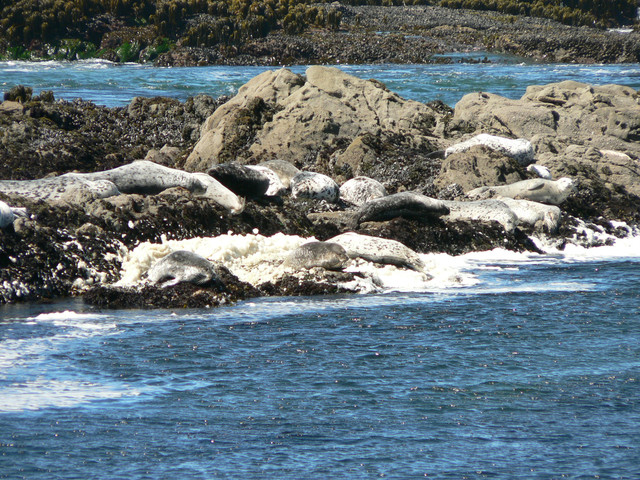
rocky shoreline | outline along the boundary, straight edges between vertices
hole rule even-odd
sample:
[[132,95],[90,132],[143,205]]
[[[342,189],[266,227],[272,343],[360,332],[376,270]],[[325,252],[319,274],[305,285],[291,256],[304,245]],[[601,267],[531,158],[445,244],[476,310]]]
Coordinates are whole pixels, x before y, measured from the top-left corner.
[[[340,30],[312,29],[300,35],[287,35],[280,31],[271,32],[267,37],[249,41],[238,47],[197,48],[180,46],[158,57],[154,62],[162,66],[235,65],[260,65],[275,66],[301,64],[423,63],[432,63],[458,61],[446,55],[455,52],[479,52],[510,54],[545,62],[588,63],[634,63],[640,61],[640,33],[633,31],[624,33],[593,28],[567,26],[551,20],[487,11],[478,11],[428,6],[340,6],[342,21]],[[482,55],[467,61],[483,61]]]
[[[40,42],[33,43],[29,50],[21,49],[21,55],[12,57],[6,50],[6,58],[73,60],[90,56],[117,62],[151,62],[160,66],[244,65],[281,66],[300,64],[429,63],[461,61],[447,54],[458,52],[470,52],[510,54],[545,62],[588,63],[635,63],[640,61],[640,34],[637,29],[605,30],[600,28],[567,26],[553,20],[494,12],[447,8],[436,6],[351,6],[334,3],[314,5],[322,11],[340,11],[340,28],[308,27],[301,33],[287,33],[281,28],[272,30],[265,36],[252,37],[238,44],[221,44],[197,47],[154,36],[150,27],[117,29],[118,22],[114,20],[114,31],[107,35],[100,45],[92,46],[95,51],[86,52],[79,47],[85,45],[78,40],[76,46],[55,48]],[[482,61],[483,54],[465,61]],[[197,27],[197,17],[190,20]]]
[[[519,101],[483,93],[468,94],[452,109],[438,102],[426,104],[403,99],[375,80],[364,81],[329,67],[310,67],[304,76],[282,69],[266,72],[251,80],[232,98],[198,97],[185,101],[135,98],[128,107],[108,109],[85,102],[56,101],[49,92],[35,96],[27,89],[13,89],[0,106],[0,164],[4,165],[0,182],[0,303],[46,301],[79,294],[100,308],[169,308],[214,306],[254,296],[342,293],[375,289],[375,268],[411,268],[425,282],[431,273],[411,259],[418,253],[445,253],[453,255],[499,247],[517,251],[540,251],[530,234],[561,250],[568,242],[591,247],[631,234],[640,224],[640,174],[636,166],[640,158],[640,94],[629,87],[588,85],[572,82],[530,87]],[[198,237],[227,245],[208,247],[206,258],[167,267],[169,277],[148,274],[155,263]],[[265,253],[258,260],[245,256],[262,248]],[[306,238],[321,243],[310,254]],[[355,232],[359,237],[343,237],[344,232]],[[214,271],[202,281],[202,272]]]
[[538,61],[578,63],[619,63],[640,61],[640,34],[636,32],[620,33],[585,27],[570,27],[551,20],[487,11],[478,11],[430,6],[340,6],[342,21],[340,30],[312,29],[300,35],[287,35],[280,31],[274,31],[264,38],[256,39],[237,47],[200,48],[180,46],[158,57],[154,63],[164,66],[191,66],[217,64],[228,65],[262,65],[275,66],[301,64],[422,63],[455,62],[445,54],[455,52],[485,52],[511,54]]

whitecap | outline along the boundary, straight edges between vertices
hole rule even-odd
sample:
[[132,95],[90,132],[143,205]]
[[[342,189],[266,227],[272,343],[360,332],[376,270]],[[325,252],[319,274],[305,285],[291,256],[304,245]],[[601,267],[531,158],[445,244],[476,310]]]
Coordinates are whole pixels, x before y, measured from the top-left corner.
[[0,413],[19,412],[27,410],[33,411],[48,408],[68,408],[92,401],[136,396],[140,395],[140,391],[126,386],[116,386],[104,385],[88,381],[64,380],[56,380],[40,377],[33,380],[22,382],[16,382],[0,389]]

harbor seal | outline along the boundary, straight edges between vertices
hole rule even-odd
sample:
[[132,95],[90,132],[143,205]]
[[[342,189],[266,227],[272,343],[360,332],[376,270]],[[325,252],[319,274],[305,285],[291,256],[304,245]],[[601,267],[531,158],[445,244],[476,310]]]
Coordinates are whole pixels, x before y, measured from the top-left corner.
[[518,216],[503,202],[496,199],[487,199],[489,200],[467,201],[444,201],[449,209],[449,214],[442,218],[446,221],[453,221],[457,220],[491,222],[497,222],[503,226],[506,232],[513,232],[516,228],[518,224]]
[[334,237],[328,240],[328,242],[340,244],[345,250],[349,258],[360,258],[375,263],[392,265],[411,269],[417,271],[422,272],[424,268],[424,264],[417,253],[398,241],[359,234],[354,232],[347,232]]
[[11,208],[4,202],[0,200],[0,228],[4,228],[12,224],[15,220],[15,216]]
[[291,189],[293,198],[306,198],[320,200],[325,200],[329,202],[334,203],[339,200],[339,187],[335,181],[329,177],[325,175],[313,172],[299,172],[291,181]]
[[519,199],[519,200],[506,197],[500,197],[496,199],[507,205],[512,212],[516,215],[519,225],[527,225],[538,231],[546,231],[550,233],[555,233],[558,229],[560,223],[561,211],[559,207],[526,200]]
[[483,145],[492,150],[500,152],[516,160],[520,165],[525,166],[530,165],[534,160],[534,148],[530,141],[523,139],[512,139],[486,134],[480,134],[470,139],[465,141],[451,146],[445,150],[445,157],[455,153],[459,153],[464,152],[477,145]]
[[269,181],[269,185],[267,190],[264,195],[268,197],[282,196],[287,190],[280,178],[274,171],[269,168],[265,166],[259,165],[247,165],[246,168],[257,171],[261,173],[266,176]]
[[551,180],[553,179],[551,174],[548,168],[541,165],[536,164],[532,164],[527,167],[526,171],[535,175],[540,178]]
[[269,179],[263,172],[235,163],[216,164],[206,172],[237,195],[249,198],[259,198],[265,195],[269,188],[270,183]]
[[275,172],[284,186],[288,189],[291,187],[291,181],[296,175],[300,173],[300,170],[291,163],[284,160],[275,159],[262,162],[257,166],[262,166],[266,167]]
[[342,270],[345,266],[349,259],[346,251],[341,245],[331,242],[310,242],[302,245],[293,251],[284,261],[284,266],[291,267],[298,269],[309,269],[315,267],[321,267],[330,270]]
[[201,255],[185,250],[179,250],[171,253],[156,262],[149,270],[147,274],[148,279],[153,283],[165,287],[172,286],[181,283],[190,283],[201,286],[213,286],[221,283],[215,268],[214,264]]
[[556,181],[539,178],[520,181],[512,184],[499,186],[487,186],[474,189],[467,193],[467,196],[472,199],[479,199],[490,198],[499,196],[533,201],[553,205],[561,205],[575,189],[575,185],[572,179],[567,177],[563,177]]
[[88,173],[70,173],[58,176],[31,180],[0,180],[0,192],[18,195],[36,200],[51,201],[71,201],[76,197],[79,189],[100,198],[104,198],[125,193],[154,194],[173,187],[183,187],[195,193],[209,198],[232,213],[239,213],[244,209],[244,203],[241,199],[215,179],[204,173],[192,173],[167,167],[144,160],[139,160],[127,165],[104,171]]
[[374,199],[362,205],[356,214],[356,223],[359,224],[368,221],[384,221],[399,217],[419,219],[427,217],[436,217],[450,213],[447,207],[441,200],[437,200],[427,196],[413,192],[402,192]]
[[368,177],[362,176],[358,176],[347,181],[340,186],[340,198],[344,201],[360,207],[365,203],[374,199],[387,196],[387,192],[384,186],[378,181]]

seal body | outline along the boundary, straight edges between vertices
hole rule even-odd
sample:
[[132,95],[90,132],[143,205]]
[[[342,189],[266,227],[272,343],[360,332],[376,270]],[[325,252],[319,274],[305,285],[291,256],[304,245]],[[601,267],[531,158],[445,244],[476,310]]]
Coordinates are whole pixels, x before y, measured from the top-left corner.
[[419,219],[427,217],[435,217],[448,214],[449,210],[443,201],[431,198],[424,195],[412,192],[402,192],[372,200],[362,205],[356,215],[358,224],[368,221],[384,221],[399,217],[412,218]]
[[190,283],[201,286],[213,286],[221,283],[214,265],[210,261],[198,254],[184,250],[178,250],[167,255],[155,263],[149,270],[147,274],[150,281],[163,287],[167,287],[181,283]]
[[548,168],[541,165],[536,164],[532,164],[527,167],[527,172],[532,173],[538,177],[543,179],[552,180],[553,178]]
[[0,228],[4,228],[12,224],[15,218],[14,214],[11,208],[4,202],[0,200]]
[[340,198],[344,201],[360,207],[365,203],[374,199],[386,196],[387,192],[384,186],[378,181],[368,177],[360,176],[349,180],[340,186]]
[[560,224],[561,214],[560,208],[554,205],[549,205],[527,200],[513,199],[506,197],[501,197],[497,200],[507,205],[512,212],[516,215],[519,225],[526,225],[531,227],[536,230],[543,231],[545,230],[550,233],[555,233],[558,229]]
[[333,242],[310,242],[302,245],[293,251],[285,260],[284,265],[298,269],[309,269],[315,267],[321,267],[330,270],[342,270],[346,265],[349,259],[346,250],[340,245]]
[[209,175],[202,173],[190,173],[156,164],[150,161],[140,160],[117,168],[100,172],[84,173],[73,173],[33,180],[0,180],[0,192],[19,195],[36,200],[53,201],[70,201],[86,199],[86,195],[79,195],[79,193],[86,193],[95,198],[104,198],[125,193],[155,194],[172,187],[182,187],[209,198],[232,213],[241,212],[245,203],[231,191]]
[[486,199],[488,200],[468,201],[444,201],[451,212],[443,219],[452,221],[459,220],[468,221],[497,222],[502,225],[507,232],[513,232],[518,224],[518,217],[505,203],[497,199]]
[[476,188],[467,193],[468,197],[474,199],[488,198],[502,196],[517,199],[521,199],[553,205],[561,205],[575,189],[574,181],[566,176],[555,181],[539,178],[520,181],[512,184],[499,186],[491,186]]
[[259,172],[265,176],[269,180],[269,185],[264,195],[268,197],[272,197],[284,195],[287,189],[282,182],[279,177],[274,171],[269,168],[265,166],[259,165],[247,165],[246,167],[251,170]]
[[445,157],[455,153],[464,152],[477,145],[483,145],[491,149],[502,153],[516,160],[521,165],[526,166],[530,164],[534,161],[534,150],[531,142],[525,139],[512,139],[486,134],[480,134],[468,140],[454,145],[445,150]]
[[299,169],[289,162],[282,160],[277,159],[275,160],[271,160],[259,163],[259,166],[263,166],[268,168],[276,173],[282,183],[287,189],[291,187],[291,181],[296,175],[300,173]]
[[217,164],[206,172],[237,195],[249,198],[258,198],[264,196],[269,188],[270,182],[268,177],[261,171],[242,165],[235,163],[229,163],[225,164]]
[[294,177],[291,181],[291,189],[293,198],[306,198],[320,200],[325,200],[329,202],[334,203],[338,201],[340,196],[339,187],[335,181],[329,177],[325,175],[313,172],[301,172]]
[[350,258],[360,258],[375,263],[392,265],[411,269],[422,272],[424,268],[424,264],[417,253],[403,244],[394,240],[364,235],[352,232],[348,232],[329,239],[329,242],[341,245],[345,250]]

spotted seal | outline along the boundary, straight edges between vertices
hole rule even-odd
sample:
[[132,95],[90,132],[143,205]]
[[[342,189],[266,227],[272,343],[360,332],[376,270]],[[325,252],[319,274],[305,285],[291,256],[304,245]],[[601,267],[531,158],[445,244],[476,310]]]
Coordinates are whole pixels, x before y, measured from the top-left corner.
[[512,139],[486,134],[480,134],[468,140],[454,145],[445,150],[445,157],[455,153],[464,152],[477,145],[483,145],[492,150],[500,152],[514,159],[521,165],[525,166],[531,164],[534,160],[534,149],[530,141],[523,139]]
[[518,224],[518,217],[505,203],[497,199],[486,199],[488,200],[466,201],[446,201],[444,202],[449,209],[449,214],[442,218],[446,221],[454,221],[459,220],[470,221],[497,222],[503,226],[506,232],[513,232],[516,228]]
[[360,207],[365,203],[374,199],[386,196],[387,192],[384,186],[378,181],[368,177],[362,176],[358,176],[347,181],[340,186],[340,198],[344,201]]
[[335,181],[328,176],[318,173],[305,171],[298,174],[291,180],[291,189],[293,198],[307,198],[319,200],[325,200],[332,203],[338,202],[340,193],[339,187]]
[[309,269],[315,267],[321,267],[330,270],[342,270],[345,266],[349,259],[346,250],[340,245],[333,242],[314,242],[305,243],[296,249],[285,259],[284,266],[300,269]]
[[507,205],[512,212],[516,215],[519,225],[526,225],[531,227],[536,230],[543,231],[545,230],[550,233],[555,233],[559,227],[561,216],[561,212],[560,208],[554,205],[549,205],[531,201],[530,200],[514,199],[506,197],[499,197],[497,200]]
[[296,175],[300,173],[300,170],[291,163],[284,160],[275,159],[262,162],[257,166],[264,166],[275,172],[286,189],[290,188],[291,184],[291,181]]
[[386,264],[403,267],[422,272],[424,268],[424,264],[417,253],[398,241],[365,235],[360,234],[353,232],[348,232],[336,236],[328,240],[327,242],[336,243],[343,247],[350,258],[360,258],[375,263]]
[[82,173],[70,173],[54,177],[50,177],[33,180],[0,180],[0,192],[19,195],[37,200],[52,201],[69,201],[80,189],[90,193],[99,199],[124,193],[154,194],[173,187],[183,187],[195,193],[209,198],[232,213],[241,212],[245,205],[241,199],[215,179],[204,173],[191,173],[167,167],[144,160],[139,160],[126,165],[102,172]]
[[442,201],[413,192],[402,192],[374,199],[362,205],[356,214],[356,223],[359,224],[368,221],[384,221],[399,217],[414,218],[436,217],[450,213],[447,207]]
[[567,177],[563,177],[555,181],[539,178],[524,180],[507,185],[497,186],[487,186],[474,189],[467,193],[468,198],[479,199],[495,197],[499,196],[533,201],[553,205],[561,205],[575,189],[575,185],[573,180]]
[[159,260],[151,267],[147,273],[147,277],[153,283],[165,287],[172,286],[181,283],[190,283],[201,286],[212,286],[220,284],[220,280],[214,264],[201,255],[185,250],[179,250],[171,253]]
[[269,181],[269,185],[264,195],[268,197],[273,197],[280,196],[284,195],[287,189],[282,182],[280,178],[274,171],[267,167],[262,165],[247,165],[246,168],[257,171],[264,175]]

